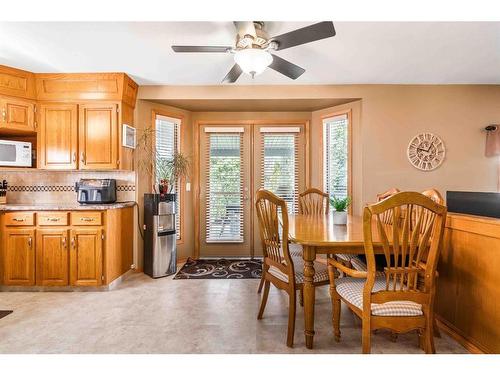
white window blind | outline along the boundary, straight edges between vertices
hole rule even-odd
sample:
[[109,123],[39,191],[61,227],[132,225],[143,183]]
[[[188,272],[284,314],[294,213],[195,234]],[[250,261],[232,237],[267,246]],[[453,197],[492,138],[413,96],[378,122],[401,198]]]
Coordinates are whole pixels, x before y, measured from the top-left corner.
[[243,160],[242,147],[242,135],[238,133],[207,133],[208,144],[207,151],[207,174],[206,178],[207,184],[206,189],[207,193],[206,210],[206,242],[243,242],[244,238],[243,213],[243,191],[242,164]]
[[[158,184],[160,179],[158,173],[159,166],[166,161],[170,160],[174,157],[175,153],[179,152],[180,139],[179,138],[179,133],[180,120],[159,115],[157,115],[155,127],[156,131],[156,157],[157,159],[156,164],[157,168],[156,173],[156,183]],[[175,218],[176,232],[177,239],[181,239],[180,216],[180,182],[177,180],[174,186],[173,193],[177,194],[176,199],[176,214]]]
[[262,133],[261,140],[261,149],[263,165],[262,167],[261,184],[263,188],[272,192],[286,201],[288,212],[297,213],[298,209],[298,133]]
[[347,115],[341,115],[329,118],[323,120],[324,128],[324,189],[331,197],[334,196],[340,198],[346,197],[348,193],[348,136],[348,119]]

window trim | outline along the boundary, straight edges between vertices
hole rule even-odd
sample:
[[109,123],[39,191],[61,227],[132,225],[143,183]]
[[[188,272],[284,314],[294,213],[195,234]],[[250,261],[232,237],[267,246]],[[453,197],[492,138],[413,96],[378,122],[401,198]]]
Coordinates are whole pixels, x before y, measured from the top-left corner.
[[[172,113],[167,111],[156,109],[152,109],[152,128],[154,131],[155,136],[156,134],[156,120],[157,116],[169,117],[173,119],[179,120],[178,139],[178,151],[183,153],[184,147],[184,133],[183,125],[184,123],[184,116],[180,114]],[[179,182],[179,193],[178,193],[180,217],[179,224],[179,239],[175,240],[177,244],[180,245],[184,243],[184,222],[185,218],[184,211],[184,203],[185,193],[184,189],[185,183],[185,178],[181,178]],[[152,176],[151,187],[154,192],[154,186],[156,178]],[[156,139],[155,137],[153,144],[156,144]]]
[[[324,158],[326,152],[325,147],[325,128],[324,126],[325,120],[334,117],[345,115],[347,118],[348,124],[347,129],[348,127],[347,155],[348,159],[347,188],[348,194],[353,200],[353,185],[352,170],[353,162],[352,141],[353,137],[352,128],[352,110],[351,108],[339,111],[332,112],[322,116],[321,117],[321,162],[322,167],[321,172],[321,185],[324,189],[325,183],[325,156]],[[348,213],[352,215],[353,205],[351,204],[348,209]]]

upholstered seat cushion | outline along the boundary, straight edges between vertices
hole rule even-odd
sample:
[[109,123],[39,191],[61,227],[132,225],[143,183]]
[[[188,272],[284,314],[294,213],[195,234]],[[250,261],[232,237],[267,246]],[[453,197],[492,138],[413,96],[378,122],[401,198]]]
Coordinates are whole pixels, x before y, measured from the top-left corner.
[[[367,266],[365,262],[358,257],[352,259],[351,262],[352,267],[356,270],[366,272],[367,270]],[[383,277],[385,276],[384,272],[380,271],[376,271],[376,276],[379,277]]]
[[335,254],[336,257],[341,260],[347,262],[352,262],[352,260],[357,258],[359,259],[357,255],[355,254]]
[[289,251],[291,256],[294,257],[302,257],[303,255],[303,250],[302,245],[293,243],[289,243]]
[[[329,280],[328,269],[326,265],[322,263],[314,261],[314,265],[315,273],[314,277],[313,282],[317,283]],[[295,275],[295,281],[298,285],[304,283],[304,265],[303,261],[302,256],[298,257],[292,257],[294,265]],[[269,273],[281,280],[288,283],[288,276],[275,267],[271,266],[269,269]]]
[[[421,305],[411,301],[392,301],[381,304],[372,304],[371,309],[372,315],[381,316],[418,316],[423,314]],[[339,295],[348,302],[362,310],[363,308],[363,289],[366,279],[353,278],[349,277],[345,277],[336,279],[335,278],[336,290]],[[377,277],[372,291],[375,292],[385,290],[386,282],[384,277]]]

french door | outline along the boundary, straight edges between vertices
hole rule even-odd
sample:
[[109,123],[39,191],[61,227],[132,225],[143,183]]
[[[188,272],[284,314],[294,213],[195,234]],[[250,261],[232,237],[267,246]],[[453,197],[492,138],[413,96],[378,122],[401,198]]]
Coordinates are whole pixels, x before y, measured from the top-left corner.
[[305,125],[278,125],[256,124],[232,125],[209,125],[199,126],[200,147],[199,151],[200,171],[200,204],[199,222],[200,234],[199,248],[201,257],[231,256],[238,257],[258,256],[262,254],[256,214],[254,208],[254,197],[257,190],[264,187],[286,200],[289,212],[298,210],[298,192],[305,190]]

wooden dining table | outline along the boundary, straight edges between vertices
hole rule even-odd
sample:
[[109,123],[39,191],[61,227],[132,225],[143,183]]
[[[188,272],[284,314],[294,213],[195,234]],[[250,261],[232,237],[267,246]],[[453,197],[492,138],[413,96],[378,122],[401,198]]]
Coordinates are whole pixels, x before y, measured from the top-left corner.
[[[364,254],[363,223],[362,216],[348,215],[347,220],[347,225],[335,225],[331,214],[327,215],[289,215],[288,219],[289,227],[289,240],[294,243],[301,244],[303,248],[304,272],[303,302],[304,304],[305,334],[306,348],[313,349],[314,329],[315,288],[313,282],[315,272],[314,264],[317,254]],[[372,228],[374,251],[377,253],[383,253],[382,244],[378,238],[378,232]]]

